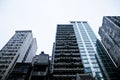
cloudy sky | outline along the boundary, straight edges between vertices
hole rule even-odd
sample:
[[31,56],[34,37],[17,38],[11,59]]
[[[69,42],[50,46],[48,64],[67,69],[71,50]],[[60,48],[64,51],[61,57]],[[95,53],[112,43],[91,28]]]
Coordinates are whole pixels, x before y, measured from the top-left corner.
[[111,15],[113,16],[115,15],[120,16],[120,4],[119,6],[120,0],[0,0],[0,49],[5,45],[8,40],[12,37],[15,32],[15,30],[32,30],[34,36],[37,40],[38,48],[37,54],[38,54],[42,51],[44,51],[46,53],[51,55],[53,44],[54,40],[55,42],[56,25],[59,24],[69,24],[70,21],[88,21],[88,22],[94,31],[97,36],[99,35],[97,33],[99,28],[102,24],[102,17],[105,16]]

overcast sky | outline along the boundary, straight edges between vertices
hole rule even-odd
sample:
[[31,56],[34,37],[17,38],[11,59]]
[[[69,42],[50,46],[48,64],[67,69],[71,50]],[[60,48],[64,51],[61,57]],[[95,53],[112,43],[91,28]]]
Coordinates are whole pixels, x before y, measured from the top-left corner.
[[38,50],[37,49],[37,53],[38,55],[41,51],[45,51],[44,52],[51,55],[53,44],[54,40],[55,42],[56,25],[59,24],[69,24],[70,21],[88,21],[89,24],[92,28],[97,36],[98,36],[98,30],[99,28],[102,24],[102,20],[103,16],[115,15],[120,16],[120,0],[0,0],[0,49],[4,46],[9,39],[14,35],[16,29],[17,30],[32,30],[34,36],[37,40]]

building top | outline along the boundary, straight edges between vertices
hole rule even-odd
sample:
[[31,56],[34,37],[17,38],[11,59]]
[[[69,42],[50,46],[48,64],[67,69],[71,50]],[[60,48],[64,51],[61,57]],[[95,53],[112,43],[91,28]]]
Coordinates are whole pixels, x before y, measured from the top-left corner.
[[38,64],[43,65],[41,64],[45,65],[49,63],[49,55],[44,53],[45,52],[41,52],[41,54],[37,55],[36,58],[35,64]]
[[57,24],[57,26],[74,26],[71,24]]
[[120,27],[120,16],[105,16],[109,19],[115,24],[119,27]]
[[15,32],[17,33],[18,32],[32,32],[32,30],[16,30]]
[[70,21],[70,23],[76,23],[74,22],[81,23],[87,23],[87,21]]

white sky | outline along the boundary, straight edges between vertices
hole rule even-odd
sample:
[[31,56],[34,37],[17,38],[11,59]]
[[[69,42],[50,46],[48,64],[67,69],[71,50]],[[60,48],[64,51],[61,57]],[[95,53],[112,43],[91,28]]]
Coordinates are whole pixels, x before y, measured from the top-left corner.
[[70,20],[71,21],[88,21],[89,24],[92,28],[97,36],[98,36],[98,30],[100,25],[101,27],[102,23],[102,17],[104,16],[111,15],[115,15],[120,16],[120,0],[0,0],[0,49],[2,48],[13,35],[15,32],[15,30],[32,30],[33,32],[34,37],[37,38],[37,42],[38,48],[37,54],[38,54],[42,51],[44,51],[46,53],[51,55],[52,51],[53,43],[55,41],[56,25],[59,24],[68,24]]

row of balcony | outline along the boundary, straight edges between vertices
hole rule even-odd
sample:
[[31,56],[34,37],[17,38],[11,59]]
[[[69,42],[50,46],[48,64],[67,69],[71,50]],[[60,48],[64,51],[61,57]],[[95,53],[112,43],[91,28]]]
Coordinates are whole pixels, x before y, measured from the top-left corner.
[[78,46],[74,46],[65,45],[61,46],[56,46],[56,49],[78,49]]
[[[14,56],[17,54],[13,52],[5,52],[7,53],[1,52],[2,57]],[[1,58],[1,57],[0,56],[0,58]]]
[[67,46],[65,45],[72,46],[78,46],[77,42],[69,41],[71,42],[65,41],[60,41],[62,42],[58,41],[60,42],[56,42],[56,47],[59,46],[57,47],[62,46]]
[[0,58],[0,62],[1,60],[5,61],[3,60],[7,61],[5,60],[11,60],[15,57],[13,56],[1,56]]
[[2,49],[0,52],[6,52],[4,53],[9,52],[17,52],[19,50],[17,49]]
[[59,49],[55,50],[55,53],[62,53],[60,52],[69,53],[79,53],[79,49]]
[[61,53],[57,53],[59,54],[55,54],[56,59],[58,57],[80,57],[80,54],[78,53],[70,53],[72,54],[68,53],[67,54]]
[[69,59],[74,60],[80,60],[80,57],[60,57],[56,58],[55,56],[54,60],[65,60]]
[[81,62],[81,59],[58,59],[60,60],[56,59],[54,61],[55,63],[64,62],[70,63],[71,62]]
[[35,72],[34,70],[32,73],[32,76],[45,76],[46,74],[46,72],[42,72],[38,71]]
[[85,69],[83,68],[78,68],[80,67],[76,68],[54,68],[54,71],[62,72],[65,71],[69,71],[67,72],[74,71],[80,71]]
[[78,67],[83,68],[83,64],[81,62],[79,63],[75,63],[71,62],[73,63],[62,64],[58,64],[56,63],[54,64],[54,68],[77,68]]
[[61,66],[66,65],[72,65],[70,64],[75,65],[81,65],[83,63],[81,62],[77,63],[79,62],[69,62],[71,63],[59,62],[61,63],[57,63],[53,64],[56,66],[59,65],[63,65]]

